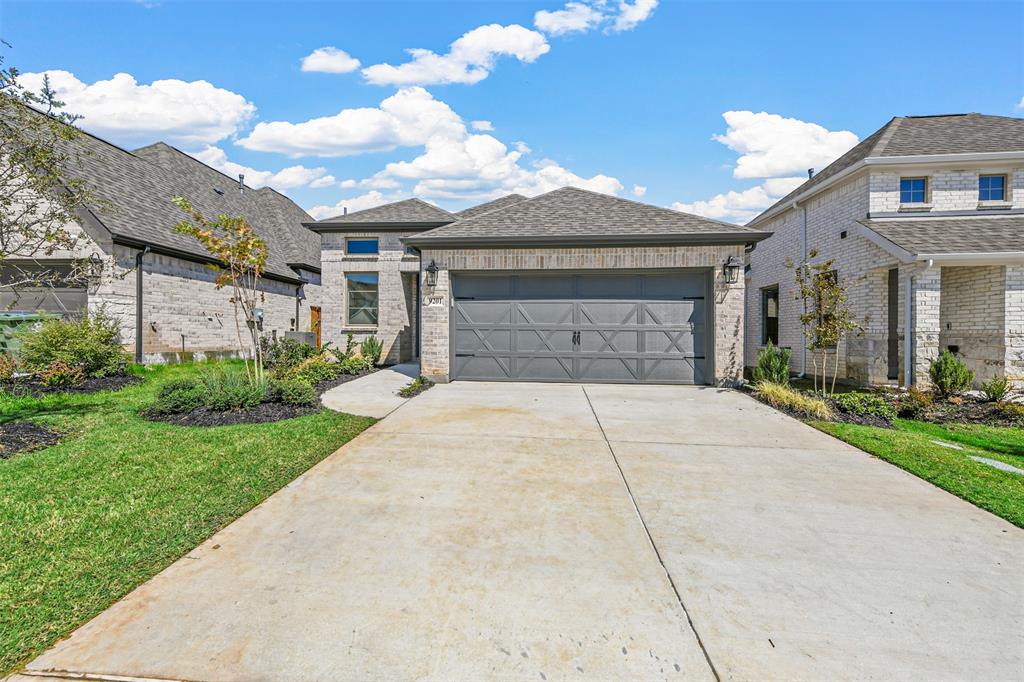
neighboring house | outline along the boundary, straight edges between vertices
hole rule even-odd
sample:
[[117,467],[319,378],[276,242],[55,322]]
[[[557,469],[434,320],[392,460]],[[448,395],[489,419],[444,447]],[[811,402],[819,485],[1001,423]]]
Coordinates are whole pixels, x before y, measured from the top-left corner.
[[943,348],[953,351],[975,371],[977,381],[1003,375],[1018,383],[1024,380],[1024,119],[974,114],[896,118],[747,224],[773,234],[750,253],[747,292],[746,365],[755,364],[758,351],[768,340],[793,349],[793,371],[812,373],[811,359],[804,352],[794,274],[786,263],[799,264],[812,249],[818,252],[812,263],[834,257],[836,275],[847,289],[852,313],[865,328],[838,347],[839,377],[866,384],[928,383],[928,366]]
[[324,338],[343,347],[347,333],[380,336],[390,362],[419,357],[421,373],[437,381],[465,379],[592,382],[725,384],[742,376],[743,282],[741,274],[743,250],[770,235],[763,232],[575,188],[563,188],[529,199],[511,195],[455,215],[414,199],[307,224],[323,239]]
[[14,291],[0,286],[0,309],[19,311],[44,310],[72,315],[103,307],[121,322],[122,342],[147,362],[237,353],[238,344],[230,289],[215,290],[211,256],[195,239],[175,233],[174,225],[187,216],[170,202],[174,196],[183,196],[210,219],[222,214],[245,217],[268,245],[269,257],[262,285],[263,332],[279,337],[290,331],[309,331],[319,311],[319,239],[301,225],[312,218],[288,198],[269,188],[254,190],[162,142],[130,152],[83,132],[69,143],[70,176],[84,179],[99,201],[66,229],[81,236],[75,253],[57,253],[31,261],[8,260],[8,272],[38,268],[57,270],[76,259],[89,258],[92,262],[88,279],[66,282],[61,287]]

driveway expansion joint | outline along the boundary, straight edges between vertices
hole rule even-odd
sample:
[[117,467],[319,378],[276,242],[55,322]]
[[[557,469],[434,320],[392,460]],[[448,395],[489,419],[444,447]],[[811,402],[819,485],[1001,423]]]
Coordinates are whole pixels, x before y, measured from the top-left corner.
[[584,385],[580,385],[581,389],[601,432],[602,436],[619,474],[621,480],[637,516],[660,565],[686,618],[687,622],[716,681],[721,682],[721,678],[706,648],[677,587],[669,571],[641,512],[613,447],[606,434],[603,426]]

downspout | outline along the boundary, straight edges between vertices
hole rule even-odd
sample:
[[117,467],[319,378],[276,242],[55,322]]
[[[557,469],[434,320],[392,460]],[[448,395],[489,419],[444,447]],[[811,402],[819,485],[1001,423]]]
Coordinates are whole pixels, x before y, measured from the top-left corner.
[[[801,267],[806,266],[808,262],[808,234],[807,211],[806,205],[800,206],[797,202],[793,202],[793,209],[800,208],[802,216],[801,245],[802,258]],[[807,343],[805,338],[801,344],[801,370],[799,374],[799,378],[806,378],[807,358]]]
[[417,321],[416,328],[416,355],[418,363],[422,361],[422,295],[423,269],[422,250],[416,249],[419,261],[418,266],[418,278],[416,284],[416,317]]
[[295,316],[294,331],[299,333],[300,329],[300,303],[301,289],[302,285],[296,285],[295,302]]
[[143,259],[146,253],[150,252],[150,247],[146,246],[136,254],[136,319],[135,342],[135,362],[140,365],[143,361]]
[[914,276],[908,274],[905,287],[905,308],[904,351],[904,388],[908,389],[912,386],[913,380],[913,322],[914,318],[913,311],[913,288]]

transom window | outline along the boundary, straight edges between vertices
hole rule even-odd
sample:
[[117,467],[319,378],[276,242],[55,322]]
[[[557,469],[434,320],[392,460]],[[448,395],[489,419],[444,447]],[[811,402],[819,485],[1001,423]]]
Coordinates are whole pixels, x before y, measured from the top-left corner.
[[900,178],[900,204],[925,203],[927,192],[927,178],[921,177],[916,178]]
[[770,342],[777,347],[779,342],[778,328],[779,316],[779,287],[776,285],[762,289],[762,338],[761,343],[765,345]]
[[377,239],[359,239],[353,238],[346,240],[346,253],[355,255],[372,254],[379,254],[379,245]]
[[1005,197],[1006,175],[981,175],[979,178],[979,201],[1004,201]]
[[347,321],[349,325],[372,326],[378,325],[378,273],[350,273],[346,276],[347,290]]

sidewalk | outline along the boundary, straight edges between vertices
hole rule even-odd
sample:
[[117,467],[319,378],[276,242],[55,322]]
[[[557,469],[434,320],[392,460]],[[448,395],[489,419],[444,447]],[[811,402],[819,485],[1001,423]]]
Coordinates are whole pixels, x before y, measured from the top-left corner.
[[325,392],[321,397],[322,404],[331,410],[359,416],[383,418],[406,401],[396,393],[418,375],[419,369],[418,363],[406,363],[384,368],[371,374],[340,385]]

